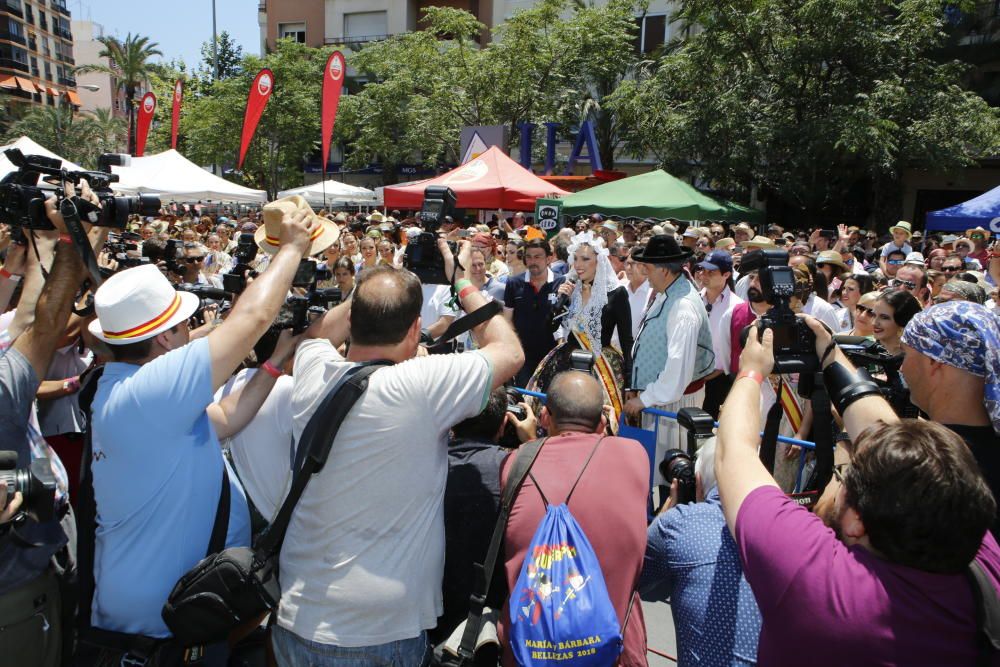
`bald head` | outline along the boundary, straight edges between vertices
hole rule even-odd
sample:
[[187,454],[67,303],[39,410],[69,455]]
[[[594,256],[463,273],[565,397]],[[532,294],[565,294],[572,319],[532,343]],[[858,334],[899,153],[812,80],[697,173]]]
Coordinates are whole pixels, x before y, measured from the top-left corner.
[[553,422],[559,430],[578,429],[595,430],[599,424],[603,413],[604,396],[600,384],[592,375],[578,371],[567,371],[556,375],[548,388],[546,406]]
[[422,293],[419,280],[412,273],[385,265],[368,268],[360,274],[353,296],[350,318],[352,341],[357,344],[375,346],[395,345],[403,341],[420,312],[422,305]]

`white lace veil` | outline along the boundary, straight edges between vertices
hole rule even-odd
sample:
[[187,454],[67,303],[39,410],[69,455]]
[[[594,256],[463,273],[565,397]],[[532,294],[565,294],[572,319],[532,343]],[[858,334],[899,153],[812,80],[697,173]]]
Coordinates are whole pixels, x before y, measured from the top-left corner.
[[596,256],[597,264],[595,276],[589,301],[583,305],[581,282],[577,282],[573,292],[565,324],[569,329],[578,333],[586,333],[595,354],[600,354],[602,347],[602,333],[601,316],[608,299],[608,293],[617,287],[616,275],[608,257],[609,252],[601,238],[589,231],[576,234],[571,240],[568,250],[571,266],[575,261],[576,251],[584,245],[591,247]]

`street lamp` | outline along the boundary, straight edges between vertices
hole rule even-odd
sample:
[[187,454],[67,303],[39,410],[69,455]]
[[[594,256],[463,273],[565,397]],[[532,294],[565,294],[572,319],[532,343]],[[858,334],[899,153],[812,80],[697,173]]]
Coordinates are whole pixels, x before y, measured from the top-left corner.
[[78,84],[77,87],[86,90],[90,92],[98,92],[102,89],[99,85],[91,84]]

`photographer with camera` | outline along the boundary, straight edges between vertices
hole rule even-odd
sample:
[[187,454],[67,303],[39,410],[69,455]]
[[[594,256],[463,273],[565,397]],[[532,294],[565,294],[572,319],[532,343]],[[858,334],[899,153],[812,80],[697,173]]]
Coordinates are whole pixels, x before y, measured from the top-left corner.
[[[326,465],[309,480],[292,516],[280,555],[281,599],[271,640],[279,666],[291,667],[328,662],[332,653],[344,660],[420,665],[429,651],[426,634],[441,613],[441,587],[445,547],[443,497],[447,476],[447,438],[451,426],[480,412],[494,390],[512,377],[524,359],[516,334],[504,318],[494,316],[473,329],[478,349],[469,353],[417,356],[421,333],[421,284],[412,272],[377,265],[360,273],[352,301],[335,307],[313,325],[296,354],[292,407],[293,431],[297,439],[330,389],[361,364],[390,362],[370,375],[367,388],[337,432]],[[446,277],[453,277],[461,308],[470,313],[487,306],[487,298],[467,281],[471,245],[463,240],[457,264],[446,241],[438,239]],[[351,344],[345,360],[336,349],[350,337]]]
[[[0,440],[12,460],[5,462],[4,478],[1,493],[7,507],[4,511],[5,524],[0,539],[0,654],[9,664],[51,666],[61,665],[63,646],[63,604],[60,574],[73,560],[66,550],[69,535],[73,535],[72,518],[68,505],[66,473],[58,457],[28,421],[41,378],[45,376],[68,321],[75,294],[86,274],[82,260],[66,233],[65,225],[55,197],[45,200],[44,211],[55,230],[26,229],[26,234],[32,234],[39,254],[29,253],[19,314],[26,327],[0,359]],[[85,180],[80,183],[80,197],[96,205],[97,200]],[[107,230],[97,229],[90,234],[90,242],[101,248]],[[53,257],[45,279],[40,258]],[[67,183],[64,196],[75,198],[76,188]]]
[[[218,439],[241,429],[261,405],[281,371],[268,364],[238,394],[213,406],[213,392],[227,381],[278,314],[303,256],[314,250],[312,240],[326,232],[311,209],[275,202],[264,207],[275,253],[268,269],[246,289],[224,323],[206,337],[189,343],[188,319],[201,303],[196,295],[176,291],[153,265],[122,271],[105,282],[95,295],[97,319],[90,324],[90,332],[109,346],[115,360],[106,365],[92,403],[93,492],[96,505],[95,525],[81,527],[95,531],[93,602],[88,610],[94,628],[128,635],[143,643],[149,638],[162,639],[154,659],[172,665],[185,651],[172,643],[160,612],[174,583],[205,555],[217,513],[228,495],[229,513],[225,546],[249,545],[250,529],[246,498],[233,473],[227,471]],[[98,648],[96,660],[130,659],[131,649],[103,644],[99,631],[92,642]],[[224,664],[226,646],[212,647],[206,664]],[[228,478],[228,493],[222,494],[223,485]]]
[[694,466],[697,502],[677,504],[679,479],[672,480],[670,502],[649,527],[639,592],[645,601],[670,603],[678,645],[678,665],[716,665],[720,666],[756,664],[758,640],[761,622],[760,611],[742,571],[736,544],[726,528],[714,469],[717,439],[712,437],[700,448]]
[[[443,599],[444,611],[430,636],[433,646],[445,641],[457,626],[468,617],[470,596],[475,584],[474,564],[484,563],[500,507],[501,492],[500,469],[510,452],[499,444],[509,429],[516,434],[516,444],[534,439],[537,422],[526,403],[519,404],[526,412],[523,420],[517,420],[512,413],[507,391],[501,387],[493,390],[482,412],[455,425],[448,448],[448,476],[444,495],[445,559],[443,582]],[[496,567],[486,606],[499,611],[506,596],[506,586],[501,569]]]
[[[966,301],[957,301],[933,306],[914,315],[903,332],[902,347],[905,356],[900,370],[909,385],[911,401],[934,421],[942,424],[962,438],[973,454],[995,498],[1000,498],[1000,327],[994,314],[984,306]],[[998,525],[994,521],[993,533],[998,535]]]
[[978,614],[974,596],[981,596],[988,609],[995,609],[1000,578],[1000,547],[987,531],[995,516],[996,504],[967,446],[957,435],[936,423],[898,419],[874,383],[858,372],[816,319],[804,318],[816,341],[815,351],[831,401],[841,415],[852,442],[851,461],[838,472],[844,481],[836,496],[834,530],[783,493],[758,458],[760,385],[775,365],[774,332],[768,329],[759,343],[756,327],[751,329],[741,360],[741,370],[722,412],[715,463],[723,511],[738,548],[744,572],[757,601],[763,620],[757,656],[761,664],[789,664],[808,656],[809,665],[970,665],[996,662],[979,633],[990,616]]

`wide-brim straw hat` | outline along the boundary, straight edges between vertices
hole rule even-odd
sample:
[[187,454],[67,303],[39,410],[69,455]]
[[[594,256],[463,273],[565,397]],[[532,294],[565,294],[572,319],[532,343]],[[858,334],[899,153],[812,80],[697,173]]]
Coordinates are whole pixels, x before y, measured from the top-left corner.
[[910,223],[906,221],[899,221],[893,226],[889,228],[890,233],[899,230],[905,232],[908,238],[912,238],[912,228]]
[[98,339],[110,345],[125,345],[149,339],[186,321],[200,306],[201,299],[192,293],[176,291],[167,279],[155,265],[147,264],[122,271],[112,276],[102,284],[95,294],[94,301],[97,318],[88,324],[88,330]]
[[315,214],[304,198],[298,195],[294,195],[273,201],[263,206],[263,224],[255,232],[255,241],[262,251],[275,255],[280,248],[280,233],[281,223],[285,214],[292,214],[299,210],[306,211],[315,226],[312,233],[310,249],[307,254],[314,255],[322,252],[331,245],[339,240],[340,231],[337,225],[331,221]]

